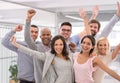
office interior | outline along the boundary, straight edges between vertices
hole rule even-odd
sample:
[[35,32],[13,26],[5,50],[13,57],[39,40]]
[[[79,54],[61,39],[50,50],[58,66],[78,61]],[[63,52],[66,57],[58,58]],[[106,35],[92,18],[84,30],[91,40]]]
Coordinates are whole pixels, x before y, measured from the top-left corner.
[[[92,14],[92,10],[95,5],[98,5],[99,9],[99,13],[96,19],[100,21],[101,25],[101,28],[99,33],[98,34],[102,31],[104,27],[109,21],[116,12],[117,8],[117,6],[116,4],[118,0],[89,0],[89,2],[84,0],[0,0],[0,42],[5,35],[5,34],[11,30],[18,24],[22,24],[23,26],[25,25],[27,10],[30,9],[34,9],[38,12],[36,14],[32,19],[31,24],[35,24],[36,25],[41,29],[45,27],[49,27],[51,29],[52,33],[53,36],[57,34],[58,34],[60,25],[63,22],[67,21],[71,23],[73,27],[72,30],[72,34],[71,36],[76,34],[77,33],[81,32],[84,28],[84,24],[82,19],[80,18],[79,13],[79,8],[81,7],[85,9],[88,13],[88,17],[89,19]],[[3,46],[0,44],[0,83],[9,83],[10,77],[9,79],[10,74],[9,69],[10,65],[18,63],[17,62],[17,54],[7,49]],[[111,51],[113,50],[116,45],[120,43],[120,37],[119,39],[120,33],[120,22],[118,22],[114,27],[111,33],[110,33],[108,37],[111,47]],[[120,75],[120,55],[119,53],[116,59],[109,67],[114,70]],[[103,83],[118,83],[120,82],[116,80],[107,74],[106,73],[105,79],[104,77]],[[20,40],[24,40],[24,30],[21,32],[16,34],[17,39]],[[37,40],[40,41],[40,40],[39,36]]]

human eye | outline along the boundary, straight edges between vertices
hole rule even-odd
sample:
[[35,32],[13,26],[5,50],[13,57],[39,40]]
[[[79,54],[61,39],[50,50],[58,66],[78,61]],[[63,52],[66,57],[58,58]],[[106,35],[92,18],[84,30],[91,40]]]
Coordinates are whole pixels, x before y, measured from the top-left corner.
[[63,46],[63,44],[60,44],[60,46]]
[[47,36],[50,36],[50,34],[47,34]]
[[99,44],[99,46],[102,46],[102,44]]
[[54,44],[54,46],[57,46],[59,44]]
[[88,42],[87,45],[91,45],[92,44]]

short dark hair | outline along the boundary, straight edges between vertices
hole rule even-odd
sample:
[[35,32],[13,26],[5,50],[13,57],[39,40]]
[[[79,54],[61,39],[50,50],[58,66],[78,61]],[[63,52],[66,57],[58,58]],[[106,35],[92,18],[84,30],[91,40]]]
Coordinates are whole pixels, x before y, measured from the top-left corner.
[[89,21],[88,24],[95,23],[99,24],[98,25],[98,30],[99,30],[101,26],[100,22],[94,19],[93,19]]
[[39,28],[38,27],[37,25],[31,25],[31,27]]
[[72,30],[72,24],[69,22],[63,22],[60,27],[60,28],[65,25],[68,26],[70,26]]
[[54,53],[56,57],[56,52],[54,48],[55,41],[59,39],[61,39],[63,43],[64,47],[63,48],[62,54],[67,60],[68,58],[68,56],[67,45],[63,36],[59,35],[58,35],[54,36],[54,37],[51,41],[51,52],[53,55]]
[[[91,41],[93,47],[94,47],[96,43],[95,38],[91,35],[87,35],[83,37],[81,41],[81,44],[85,38],[89,38]],[[94,48],[90,50],[89,54],[91,54],[94,50]],[[82,52],[83,51],[79,52],[82,53]]]

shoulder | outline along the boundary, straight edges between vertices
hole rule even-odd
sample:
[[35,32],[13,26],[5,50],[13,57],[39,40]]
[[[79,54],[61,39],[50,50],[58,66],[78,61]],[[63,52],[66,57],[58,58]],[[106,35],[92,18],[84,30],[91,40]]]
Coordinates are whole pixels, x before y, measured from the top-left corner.
[[81,52],[75,52],[72,57],[73,57],[73,60],[75,60],[78,56],[80,53]]
[[94,56],[90,58],[93,60],[93,63],[96,63],[100,60],[98,56]]
[[80,39],[79,34],[75,34],[77,35],[73,35],[73,36],[69,38],[74,41],[76,40],[79,40]]
[[41,44],[41,42],[39,41],[34,42],[37,44]]
[[49,57],[54,57],[55,55],[56,54],[52,54],[49,50],[48,52],[45,52],[46,57],[51,58]]

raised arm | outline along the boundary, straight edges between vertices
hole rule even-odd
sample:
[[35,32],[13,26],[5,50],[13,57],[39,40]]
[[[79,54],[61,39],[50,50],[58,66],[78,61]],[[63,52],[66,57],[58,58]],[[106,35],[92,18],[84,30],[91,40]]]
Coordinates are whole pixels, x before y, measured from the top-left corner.
[[[84,9],[80,9],[79,14],[81,18],[82,18],[84,23],[84,27],[85,27],[83,32],[80,32],[80,38],[84,37],[86,35],[91,35],[90,26],[89,28],[87,16],[87,11],[86,13]],[[86,34],[84,34],[85,31]]]
[[28,55],[28,56],[32,56],[33,58],[37,58],[43,61],[45,61],[46,56],[45,55],[47,54],[40,52],[36,51],[21,45],[16,42],[16,38],[13,36],[11,39],[12,44],[20,50],[18,51],[20,51]]
[[106,72],[110,75],[116,79],[120,81],[120,76],[115,72],[111,69],[106,66],[97,56],[93,61],[93,62],[96,66],[96,63],[98,67],[99,66],[102,70]]
[[115,48],[112,53],[112,59],[116,58],[116,57],[118,54],[120,50],[120,44],[118,44]]
[[115,15],[111,18],[109,22],[104,28],[101,33],[97,38],[97,39],[101,37],[107,37],[110,33],[115,25],[120,19],[120,3],[118,1],[117,3],[117,11]]
[[15,28],[14,28],[4,36],[1,42],[2,45],[11,50],[17,52],[17,48],[11,44],[11,40],[10,42],[12,36],[17,32],[23,31],[22,30],[22,25],[16,25]]
[[28,44],[29,48],[33,49],[34,50],[38,49],[37,48],[35,44],[35,42],[31,37],[30,33],[31,21],[32,17],[36,14],[36,11],[32,9],[27,11],[27,16],[26,21],[24,34],[25,42]]
[[96,19],[97,15],[98,17],[99,10],[98,5],[95,5],[93,9],[92,15],[90,19],[88,20]]

